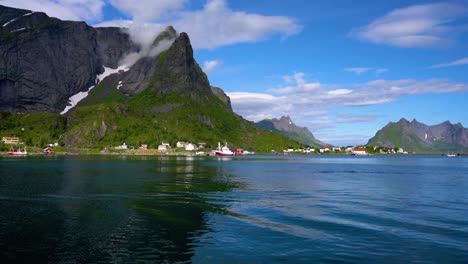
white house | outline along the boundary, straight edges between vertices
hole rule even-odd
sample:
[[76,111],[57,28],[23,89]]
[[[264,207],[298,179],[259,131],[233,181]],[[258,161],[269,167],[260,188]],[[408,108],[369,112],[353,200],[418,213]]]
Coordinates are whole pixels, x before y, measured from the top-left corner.
[[19,137],[10,137],[6,136],[8,137],[3,137],[2,140],[5,144],[19,144]]
[[128,149],[128,147],[126,143],[124,142],[123,144],[114,148],[114,149],[119,150],[124,150]]
[[352,152],[353,154],[358,155],[367,155],[366,149],[363,147],[355,147]]
[[331,149],[335,152],[337,152],[341,151],[341,148],[340,147],[334,147]]
[[185,145],[185,149],[186,151],[190,151],[197,150],[198,149],[195,144],[189,143]]
[[183,141],[179,141],[176,143],[176,147],[179,148],[185,148],[187,144],[188,143]]
[[170,149],[171,147],[169,143],[167,142],[162,142],[162,144],[160,144],[166,146],[167,149]]
[[162,152],[163,151],[167,151],[168,149],[167,145],[159,145],[158,148],[158,150]]

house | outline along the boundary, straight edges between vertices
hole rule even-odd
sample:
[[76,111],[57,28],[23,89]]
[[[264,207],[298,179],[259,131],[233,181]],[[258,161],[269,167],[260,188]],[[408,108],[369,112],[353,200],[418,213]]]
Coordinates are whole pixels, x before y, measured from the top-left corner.
[[340,152],[341,150],[341,148],[339,147],[334,147],[333,146],[332,151],[336,152]]
[[355,147],[352,152],[355,155],[368,155],[365,148],[363,147]]
[[203,142],[198,142],[197,144],[199,148],[205,148],[207,145],[207,143]]
[[167,151],[168,149],[167,145],[159,145],[158,148],[159,151],[164,152],[162,151]]
[[171,147],[169,143],[167,142],[162,142],[161,146],[162,145],[163,145],[167,147],[167,149],[170,149]]
[[329,152],[330,150],[328,146],[324,146],[324,148],[322,148],[318,151],[320,151],[320,153]]
[[19,144],[19,137],[15,137],[5,136],[6,137],[2,137],[2,142],[3,140],[4,144]]
[[147,150],[148,149],[148,145],[146,144],[141,144],[140,148],[139,146],[140,149]]
[[196,145],[191,143],[187,143],[185,146],[185,150],[187,151],[191,151],[196,150],[198,149]]
[[53,149],[50,147],[46,147],[43,151],[43,153],[47,155],[53,153]]
[[176,143],[176,147],[179,148],[185,148],[188,143],[183,141],[179,141]]
[[313,148],[307,148],[303,151],[306,153],[316,152],[315,151],[315,149]]
[[353,147],[351,146],[347,146],[345,150],[347,152],[352,152],[353,151]]
[[114,147],[114,149],[119,150],[124,150],[128,149],[128,147],[126,143],[125,142],[121,145],[116,147]]
[[50,147],[55,147],[59,146],[59,143],[57,142],[55,142],[53,143],[46,144]]

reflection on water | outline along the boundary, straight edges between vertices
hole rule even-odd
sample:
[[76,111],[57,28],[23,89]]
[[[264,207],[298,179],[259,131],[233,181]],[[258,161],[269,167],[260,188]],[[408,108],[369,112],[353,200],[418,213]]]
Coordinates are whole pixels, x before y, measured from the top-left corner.
[[239,186],[221,168],[214,166],[207,166],[192,158],[174,158],[128,157],[120,157],[36,158],[29,158],[25,160],[2,160],[0,164],[0,202],[3,213],[0,217],[0,231],[2,258],[10,261],[43,262],[114,262],[127,263],[139,260],[156,261],[189,261],[193,254],[193,238],[209,231],[205,223],[206,213],[223,211],[220,205],[208,203],[200,193],[224,192]]
[[468,258],[468,158],[449,159],[444,157],[397,157],[263,156],[219,158],[215,157],[79,156],[73,157],[0,158],[0,257],[7,262],[65,262],[80,263],[177,262],[216,263],[222,262],[297,263],[323,262],[328,263],[465,263]]

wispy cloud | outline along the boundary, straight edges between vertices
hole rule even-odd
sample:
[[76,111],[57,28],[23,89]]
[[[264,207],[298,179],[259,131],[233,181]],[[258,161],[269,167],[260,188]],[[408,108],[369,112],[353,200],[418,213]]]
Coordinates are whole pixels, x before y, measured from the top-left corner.
[[367,72],[373,68],[368,68],[358,67],[356,68],[346,68],[343,70],[350,72],[360,75],[361,74]]
[[316,90],[321,86],[319,82],[311,82],[309,83],[304,80],[304,73],[300,72],[296,72],[291,76],[283,76],[283,79],[286,83],[291,84],[295,84],[292,86],[290,85],[279,88],[269,89],[268,91],[272,93],[279,94],[297,93],[308,92],[312,92]]
[[293,18],[285,16],[266,16],[258,14],[234,11],[228,8],[225,0],[208,0],[203,9],[192,12],[183,12],[180,19],[173,22],[176,28],[188,32],[191,37],[192,43],[196,48],[204,48],[211,49],[222,46],[245,42],[257,42],[278,34],[283,36],[283,38],[300,32],[303,28]]
[[388,72],[388,69],[384,68],[377,68],[375,71],[377,75],[384,74],[382,73]]
[[358,75],[360,75],[367,72],[371,71],[375,71],[376,74],[379,75],[384,73],[388,71],[389,70],[385,68],[381,68],[363,67],[357,67],[353,68],[346,68],[343,70],[354,73]]
[[458,17],[467,16],[465,7],[460,5],[448,3],[434,3],[436,4],[415,5],[400,9],[394,10],[382,17],[378,18],[364,27],[353,29],[349,35],[371,42],[401,47],[440,47],[449,45],[453,40],[453,34],[460,30],[455,23]]
[[[229,93],[234,110],[246,118],[253,121],[258,121],[265,118],[271,118],[294,113],[294,118],[299,123],[315,117],[320,117],[332,109],[337,109],[349,107],[363,107],[371,105],[391,103],[397,101],[400,97],[409,95],[447,93],[468,92],[468,85],[464,83],[457,83],[442,79],[433,79],[420,81],[408,79],[402,80],[376,80],[364,83],[349,85],[346,88],[339,85],[333,85],[321,84],[310,91],[306,91],[300,87],[316,86],[314,82],[308,82],[303,78],[304,74],[299,72],[285,78],[284,79],[288,86],[277,89],[267,89],[265,93],[233,92]],[[361,117],[353,117],[353,119],[341,117],[340,122],[351,121],[355,122],[362,121],[371,116]]]
[[464,65],[468,64],[468,57],[466,57],[455,61],[433,65],[429,68],[440,68],[456,66]]
[[335,121],[337,123],[355,123],[366,122],[377,119],[378,117],[378,115],[357,115],[346,113],[344,114],[339,114]]
[[22,1],[14,0],[5,0],[0,2],[3,5],[24,9],[35,11],[39,11],[47,13],[50,16],[68,20],[72,20],[76,21],[81,20],[87,20],[95,22],[101,20],[103,16],[102,10],[105,5],[105,0],[82,0],[78,1],[62,0],[20,0]]
[[222,61],[218,60],[213,60],[209,61],[205,61],[203,64],[203,71],[207,73],[212,71],[214,70],[222,64]]

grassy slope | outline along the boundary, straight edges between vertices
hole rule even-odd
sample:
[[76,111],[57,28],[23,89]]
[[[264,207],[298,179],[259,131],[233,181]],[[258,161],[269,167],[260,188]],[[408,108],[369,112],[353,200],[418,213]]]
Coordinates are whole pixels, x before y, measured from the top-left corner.
[[63,134],[65,133],[66,121],[65,117],[54,113],[41,113],[19,114],[14,115],[6,112],[0,112],[0,136],[19,136],[21,141],[30,146],[38,146],[42,147],[48,143],[53,142],[60,141]]
[[406,150],[415,152],[428,153],[435,152],[458,151],[466,151],[468,148],[462,148],[459,146],[447,143],[448,142],[440,141],[435,142],[431,147],[421,145],[423,144],[417,143],[421,140],[414,134],[409,134],[408,137],[403,137],[403,133],[401,129],[397,123],[391,123],[379,132],[378,135],[367,145],[379,146],[386,145],[384,146],[398,147],[402,147]]
[[[202,104],[197,103],[188,98],[172,94],[160,97],[148,89],[134,97],[129,99],[127,103],[109,102],[98,104],[89,104],[75,108],[74,112],[69,118],[71,124],[67,137],[72,140],[78,145],[88,147],[95,146],[100,147],[121,145],[122,141],[135,146],[145,143],[154,149],[163,141],[168,141],[173,145],[180,140],[196,142],[205,142],[212,146],[216,146],[218,142],[226,141],[232,146],[263,152],[268,152],[273,149],[280,150],[290,146],[298,147],[298,143],[278,134],[260,130],[256,128],[246,121],[229,111],[219,99],[213,96],[211,102]],[[163,108],[168,105],[177,105],[173,110],[161,112],[155,110],[159,107]]]

